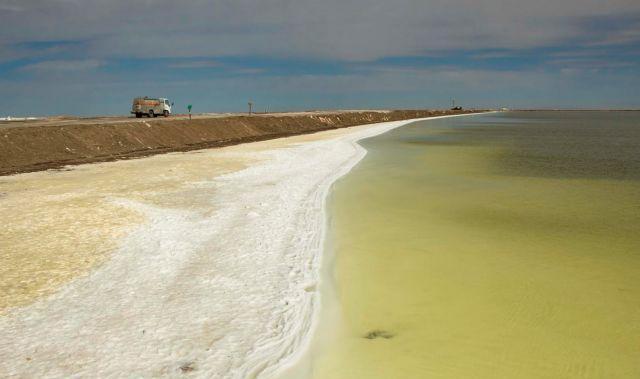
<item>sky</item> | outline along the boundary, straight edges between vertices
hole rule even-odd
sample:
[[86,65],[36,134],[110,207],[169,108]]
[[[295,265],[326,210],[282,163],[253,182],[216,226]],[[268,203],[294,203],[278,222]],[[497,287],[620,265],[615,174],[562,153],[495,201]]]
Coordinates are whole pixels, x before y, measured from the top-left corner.
[[629,0],[184,0],[0,0],[0,116],[52,115],[61,114],[91,115],[128,114],[134,96],[166,97],[175,102],[175,112],[186,112],[186,104],[192,104],[194,112],[219,112],[244,111],[251,100],[258,111],[280,111],[326,109],[447,108],[454,97],[459,105],[470,108],[640,108],[640,0]]

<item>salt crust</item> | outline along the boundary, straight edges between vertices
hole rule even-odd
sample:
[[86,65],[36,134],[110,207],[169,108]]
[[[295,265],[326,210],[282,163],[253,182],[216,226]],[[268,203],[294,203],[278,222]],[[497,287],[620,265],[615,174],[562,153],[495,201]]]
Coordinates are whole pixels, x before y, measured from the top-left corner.
[[109,261],[90,275],[73,281],[55,294],[26,307],[16,309],[0,317],[0,378],[97,378],[171,377],[234,378],[269,377],[296,360],[308,344],[320,302],[317,288],[325,228],[325,201],[332,183],[356,165],[367,152],[356,142],[417,120],[375,124],[336,136],[277,149],[250,153],[258,155],[259,162],[243,170],[218,177],[210,182],[193,183],[193,187],[212,192],[213,213],[160,208],[128,199],[116,198],[111,201],[145,214],[148,221],[131,231]]

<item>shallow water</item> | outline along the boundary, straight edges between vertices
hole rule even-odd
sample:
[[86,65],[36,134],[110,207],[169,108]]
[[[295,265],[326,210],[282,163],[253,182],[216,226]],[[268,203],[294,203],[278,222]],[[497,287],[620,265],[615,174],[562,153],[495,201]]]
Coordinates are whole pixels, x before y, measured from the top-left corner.
[[511,112],[498,114],[417,122],[363,142],[369,154],[349,175],[337,183],[329,204],[333,283],[324,284],[329,294],[335,287],[336,303],[323,312],[313,345],[309,377],[320,379],[340,378],[640,378],[640,112]]

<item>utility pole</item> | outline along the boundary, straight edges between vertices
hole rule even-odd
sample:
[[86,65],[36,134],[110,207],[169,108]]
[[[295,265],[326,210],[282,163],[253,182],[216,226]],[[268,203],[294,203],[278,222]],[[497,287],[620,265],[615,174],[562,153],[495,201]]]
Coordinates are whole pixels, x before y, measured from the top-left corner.
[[251,102],[248,102],[249,111],[249,115],[253,114],[252,113],[252,110],[253,102],[249,101]]

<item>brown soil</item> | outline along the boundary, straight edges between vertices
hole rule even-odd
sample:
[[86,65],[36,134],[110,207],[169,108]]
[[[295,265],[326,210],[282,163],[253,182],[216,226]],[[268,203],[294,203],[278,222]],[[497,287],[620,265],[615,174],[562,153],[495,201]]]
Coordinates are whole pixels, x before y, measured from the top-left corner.
[[123,119],[116,122],[100,119],[71,122],[65,120],[33,123],[25,122],[13,126],[0,128],[0,175],[9,175],[17,173],[43,170],[84,163],[111,161],[178,151],[184,151],[223,146],[242,143],[372,123],[453,114],[468,113],[472,111],[396,110],[398,111],[385,111],[312,112],[271,115],[245,115],[196,117],[192,120],[182,117],[166,119]]

